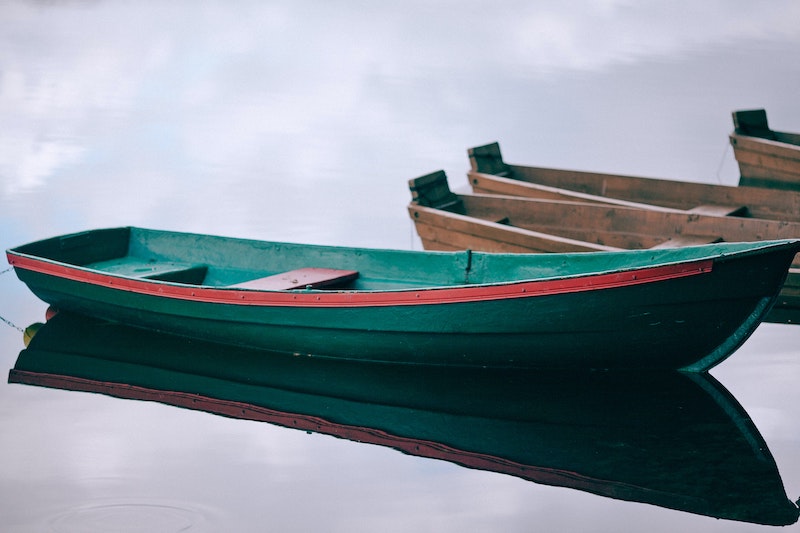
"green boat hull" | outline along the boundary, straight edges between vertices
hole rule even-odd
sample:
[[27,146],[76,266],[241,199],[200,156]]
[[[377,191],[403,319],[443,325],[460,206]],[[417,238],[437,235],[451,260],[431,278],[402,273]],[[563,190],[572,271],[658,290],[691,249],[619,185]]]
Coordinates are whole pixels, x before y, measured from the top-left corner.
[[[19,277],[38,297],[58,308],[154,330],[219,342],[306,355],[410,364],[553,368],[674,368],[704,371],[728,356],[751,334],[774,303],[799,244],[795,241],[710,246],[665,252],[656,257],[652,252],[546,255],[397,252],[389,255],[395,273],[429,267],[440,268],[435,261],[459,264],[470,262],[475,276],[479,270],[515,272],[527,263],[574,264],[586,269],[577,256],[596,255],[605,271],[570,273],[533,279],[520,278],[502,282],[425,285],[410,289],[348,288],[339,290],[245,291],[204,283],[184,283],[116,277],[54,259],[34,259],[35,244],[8,252]],[[325,260],[344,268],[358,267],[368,288],[387,273],[375,271],[376,258],[359,265],[357,260],[377,251],[324,248]],[[191,256],[183,262],[198,263]]]

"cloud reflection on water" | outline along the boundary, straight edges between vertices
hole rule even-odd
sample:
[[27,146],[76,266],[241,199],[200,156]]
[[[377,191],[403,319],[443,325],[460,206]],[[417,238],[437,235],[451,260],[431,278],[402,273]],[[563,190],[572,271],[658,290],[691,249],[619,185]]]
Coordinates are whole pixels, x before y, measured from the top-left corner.
[[240,3],[234,10],[223,3],[135,5],[112,2],[51,4],[12,2],[1,6],[0,59],[0,116],[4,125],[0,138],[0,177],[4,196],[40,187],[77,167],[90,176],[97,168],[135,175],[157,172],[156,180],[169,177],[171,168],[199,172],[223,169],[228,176],[247,176],[255,168],[307,177],[338,173],[349,165],[343,143],[371,145],[377,135],[425,146],[437,143],[430,133],[431,115],[467,113],[476,102],[468,81],[477,72],[489,77],[553,79],[568,71],[599,71],[616,64],[674,56],[730,42],[765,39],[799,39],[800,6],[794,2],[689,2],[661,4],[603,0],[581,3],[545,2],[532,6],[525,2],[409,3],[362,6],[316,2],[285,4]]
[[[680,169],[711,180],[728,132],[733,105],[766,106],[775,125],[800,123],[794,95],[800,79],[796,58],[800,4],[795,1],[638,2],[607,0],[572,2],[266,2],[24,2],[11,0],[0,4],[0,193],[3,248],[54,234],[120,223],[304,241],[403,247],[408,241],[406,179],[443,167],[455,178],[467,168],[466,148],[499,139],[510,162],[638,173],[643,167],[662,177],[683,177]],[[519,488],[525,482],[414,460],[396,452],[242,422],[208,422],[211,417],[144,405],[120,407],[118,401],[78,395],[66,405],[61,395],[6,388],[1,410],[8,429],[0,439],[6,458],[5,508],[27,525],[42,520],[41,510],[80,504],[104,487],[96,477],[129,474],[111,481],[117,496],[185,497],[191,501],[214,501],[242,524],[318,527],[324,515],[333,529],[405,529],[396,519],[407,518],[412,529],[529,530],[531,524],[559,524],[580,531],[600,527],[619,529],[614,518],[598,524],[598,516],[617,515],[624,524],[665,531],[697,529],[696,519],[639,506],[632,507],[580,494],[561,499],[548,487]],[[791,333],[761,329],[722,371],[771,444],[781,467],[796,473],[798,439],[773,406],[794,405],[784,381],[794,374],[764,363],[761,355],[793,343]],[[2,283],[9,304],[0,313],[21,323],[40,319],[44,307],[8,274]],[[92,425],[95,433],[127,438],[97,441],[101,455],[90,470],[82,436],[70,432],[62,415],[70,413]],[[10,361],[19,343],[17,331],[0,335]],[[142,435],[123,418],[118,427],[103,426],[121,414],[141,425]],[[145,439],[166,434],[173,439],[164,462],[165,444]],[[732,524],[708,520],[707,530],[730,531]],[[193,450],[207,468],[197,470],[184,450]],[[236,480],[244,480],[253,491],[229,490]],[[788,493],[798,495],[796,477],[787,476]],[[752,379],[750,363],[770,375]],[[778,42],[781,56],[759,50]],[[138,474],[119,465],[143,464]],[[277,498],[262,494],[265,487],[280,493]]]

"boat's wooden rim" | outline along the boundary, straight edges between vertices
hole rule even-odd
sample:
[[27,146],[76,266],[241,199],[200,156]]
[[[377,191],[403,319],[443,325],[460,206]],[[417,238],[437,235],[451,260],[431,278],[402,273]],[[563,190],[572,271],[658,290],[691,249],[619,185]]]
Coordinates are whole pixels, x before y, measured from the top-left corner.
[[200,302],[246,306],[303,307],[376,307],[426,305],[477,302],[554,295],[624,287],[710,273],[714,262],[714,258],[702,258],[689,261],[625,270],[538,280],[518,280],[492,284],[422,287],[414,289],[370,290],[253,290],[231,287],[211,287],[132,278],[109,274],[15,253],[8,252],[9,263],[16,268],[87,284],[151,296]]

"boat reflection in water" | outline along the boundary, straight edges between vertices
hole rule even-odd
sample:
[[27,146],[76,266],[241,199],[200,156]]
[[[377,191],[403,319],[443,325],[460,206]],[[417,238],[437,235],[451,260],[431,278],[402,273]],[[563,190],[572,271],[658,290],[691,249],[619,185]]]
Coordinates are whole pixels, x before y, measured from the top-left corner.
[[412,455],[445,460],[467,467],[503,473],[543,484],[573,488],[605,496],[721,518],[782,526],[798,521],[798,507],[787,498],[776,464],[761,436],[737,401],[709,375],[671,372],[620,375],[604,372],[557,374],[531,371],[464,369],[355,363],[233,348],[130,329],[63,312],[41,326],[10,372],[9,381],[62,389],[97,392],[123,398],[147,400],[238,418],[255,420],[393,448]]

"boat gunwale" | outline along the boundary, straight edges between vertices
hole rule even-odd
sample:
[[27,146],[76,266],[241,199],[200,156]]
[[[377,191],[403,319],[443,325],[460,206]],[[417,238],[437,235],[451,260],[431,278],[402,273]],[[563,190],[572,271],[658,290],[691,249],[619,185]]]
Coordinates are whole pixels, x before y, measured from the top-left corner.
[[[162,297],[212,303],[244,305],[314,307],[349,307],[419,305],[487,301],[592,291],[654,282],[709,273],[713,270],[713,261],[734,255],[738,256],[770,247],[766,246],[730,254],[719,254],[686,261],[663,262],[656,265],[543,278],[496,282],[379,290],[336,290],[314,289],[286,290],[256,290],[236,287],[192,285],[158,280],[143,279],[105,272],[11,251],[7,252],[10,265],[17,268],[78,282],[129,292]],[[772,246],[781,246],[786,241],[775,241]]]
[[[776,148],[783,149],[790,153],[796,152],[800,151],[800,144],[787,140],[771,139],[755,135],[750,135],[746,133],[740,133],[735,131],[729,134],[730,140],[742,140],[749,141],[752,143],[749,148],[753,148],[761,145]],[[797,134],[773,130],[769,130],[776,134],[795,137]]]
[[[564,199],[541,199],[551,202],[571,202],[584,203],[589,202],[605,204],[634,209],[642,209],[661,212],[685,214],[687,210],[646,203],[642,201],[627,200],[611,196],[604,196],[551,185],[547,185],[510,177],[476,171],[469,171],[468,175],[473,185],[477,184],[471,180],[477,177],[485,180],[489,180],[503,184],[523,187],[527,190],[534,190],[554,194]],[[492,192],[474,192],[473,195],[514,198],[520,197],[506,192],[502,193]],[[607,175],[614,177],[637,179],[657,179],[655,178],[639,178],[631,176],[621,176]],[[541,167],[528,167],[550,171],[557,171],[561,169]],[[528,197],[526,196],[522,198],[540,199],[534,196]]]
[[[473,192],[470,196],[484,196],[516,199],[537,200],[550,203],[566,202],[573,203],[587,203],[613,206],[615,208],[624,208],[680,215],[689,215],[696,214],[720,218],[725,216],[696,213],[689,207],[685,208],[673,207],[646,202],[642,200],[630,200],[615,196],[610,196],[585,192],[570,188],[544,184],[520,178],[516,178],[472,170],[467,174],[473,186],[472,179],[476,179],[533,192],[547,193],[557,196],[557,198],[540,197],[536,195],[522,195],[509,192],[496,192],[483,189],[479,192]],[[693,186],[729,188],[726,192],[739,191],[764,191],[763,187],[716,184],[624,175],[605,174],[548,167],[524,167],[509,164],[510,167],[517,167],[550,172],[565,172],[598,176],[605,176],[616,179],[634,180],[675,183],[681,186]],[[775,217],[750,215],[736,218],[769,222],[782,220]],[[799,218],[788,222],[800,222]],[[783,193],[792,191],[778,190]]]

